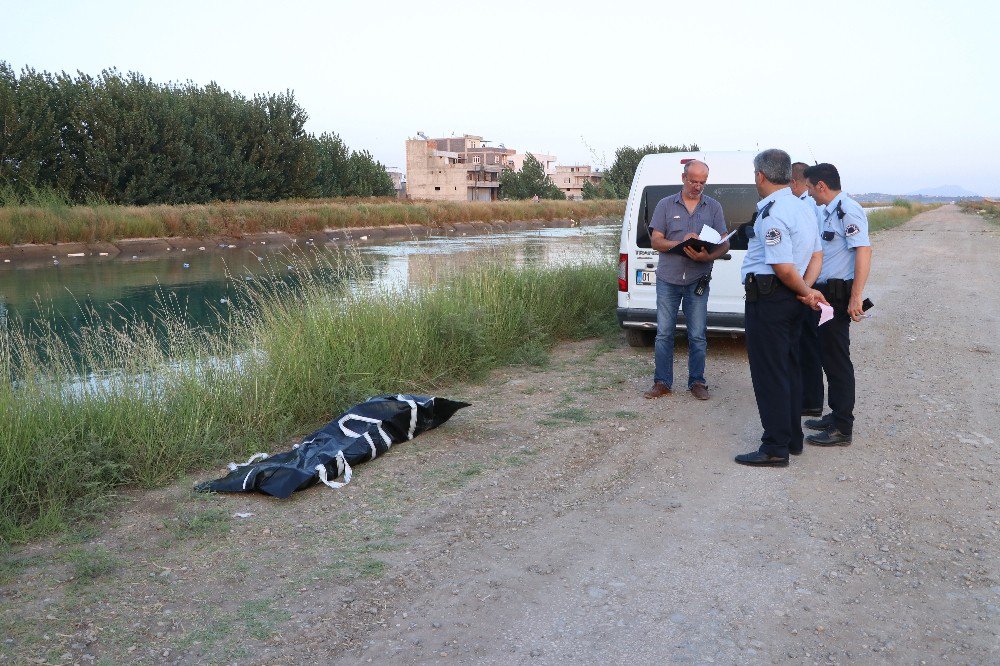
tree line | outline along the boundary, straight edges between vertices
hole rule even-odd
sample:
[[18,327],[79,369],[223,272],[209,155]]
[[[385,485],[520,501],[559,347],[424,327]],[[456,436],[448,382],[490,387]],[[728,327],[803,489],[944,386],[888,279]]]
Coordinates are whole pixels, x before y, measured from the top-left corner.
[[308,116],[290,91],[248,97],[224,90],[214,82],[202,87],[192,83],[158,84],[137,73],[122,74],[115,70],[104,70],[100,76],[56,74],[25,68],[18,76],[5,61],[0,61],[0,203],[28,203],[37,192],[53,192],[73,203],[102,202],[133,205],[196,203],[239,200],[270,201],[293,198],[355,196],[391,196],[396,192],[385,167],[364,150],[350,150],[336,133],[310,134],[304,128]]
[[700,150],[698,144],[682,145],[650,144],[638,148],[623,146],[616,150],[615,159],[611,167],[605,170],[603,179],[598,186],[588,182],[583,185],[583,199],[626,199],[640,161],[645,156],[651,154],[683,152],[696,152]]
[[[596,185],[586,181],[583,186],[583,196],[584,200],[597,199],[626,199],[640,160],[649,154],[680,152],[696,152],[700,150],[698,144],[682,145],[649,144],[638,148],[623,146],[616,150],[615,159],[611,166],[605,169],[602,181]],[[529,153],[520,172],[505,168],[500,177],[500,197],[514,199],[526,199],[537,196],[541,199],[562,199],[566,196],[545,173],[543,165]]]
[[537,196],[541,199],[566,199],[565,194],[556,186],[545,172],[544,167],[530,152],[525,158],[521,170],[517,171],[509,168],[504,168],[500,176],[499,195],[504,198],[524,200]]

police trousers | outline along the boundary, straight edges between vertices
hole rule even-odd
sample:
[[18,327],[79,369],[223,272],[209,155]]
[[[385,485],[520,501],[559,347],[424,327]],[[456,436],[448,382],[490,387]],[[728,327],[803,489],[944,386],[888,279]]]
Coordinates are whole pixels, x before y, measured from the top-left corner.
[[853,364],[850,355],[850,325],[852,321],[847,309],[849,298],[839,298],[832,296],[826,284],[815,286],[827,299],[834,309],[834,318],[818,328],[821,361],[827,382],[829,406],[833,416],[833,425],[844,434],[852,434],[854,419],[855,395],[855,377]]
[[800,361],[802,380],[802,403],[803,409],[822,409],[824,405],[824,396],[825,390],[819,338],[818,323],[820,313],[802,304],[804,311],[800,344]]
[[776,280],[777,284],[770,294],[760,294],[755,302],[748,300],[745,305],[745,319],[746,341],[753,388],[763,431],[759,452],[769,455],[787,457],[790,452],[801,452],[803,445],[803,433],[801,425],[802,394],[799,361],[803,309],[793,292]]

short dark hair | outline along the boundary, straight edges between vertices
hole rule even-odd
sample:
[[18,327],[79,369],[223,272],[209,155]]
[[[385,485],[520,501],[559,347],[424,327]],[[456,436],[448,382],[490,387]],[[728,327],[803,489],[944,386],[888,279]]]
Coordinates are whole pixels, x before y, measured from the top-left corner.
[[787,152],[779,149],[768,149],[755,156],[754,161],[754,167],[755,171],[762,173],[767,180],[772,183],[781,185],[788,184],[791,179],[791,159]]
[[791,164],[792,170],[792,180],[802,180],[804,176],[804,173],[808,166],[805,162],[795,162]]
[[842,189],[840,176],[838,170],[834,165],[827,163],[822,163],[806,168],[804,175],[814,187],[820,182],[824,182],[831,190],[839,191]]

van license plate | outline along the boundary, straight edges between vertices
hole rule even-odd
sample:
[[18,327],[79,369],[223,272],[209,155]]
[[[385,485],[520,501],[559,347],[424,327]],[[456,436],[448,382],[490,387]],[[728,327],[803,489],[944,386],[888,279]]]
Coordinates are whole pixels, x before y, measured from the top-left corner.
[[636,279],[636,285],[655,285],[655,271],[649,271],[639,269],[641,270],[637,270]]

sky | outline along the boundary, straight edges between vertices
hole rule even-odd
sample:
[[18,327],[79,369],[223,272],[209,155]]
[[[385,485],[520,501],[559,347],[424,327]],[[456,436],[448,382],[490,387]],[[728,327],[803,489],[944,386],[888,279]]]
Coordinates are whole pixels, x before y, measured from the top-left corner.
[[786,149],[795,160],[830,162],[838,166],[845,191],[899,193],[953,184],[983,195],[1000,197],[1000,38],[1000,3],[982,0],[955,1],[721,2],[631,2],[451,1],[422,2],[321,0],[245,1],[0,0],[0,57],[14,68],[97,75],[106,68],[138,72],[158,82],[214,83],[245,95],[291,90],[309,116],[308,132],[336,132],[352,149],[367,149],[387,167],[405,168],[405,140],[420,131],[431,137],[474,134],[506,147],[557,155],[559,162],[611,166],[617,147],[696,142],[704,150]]

